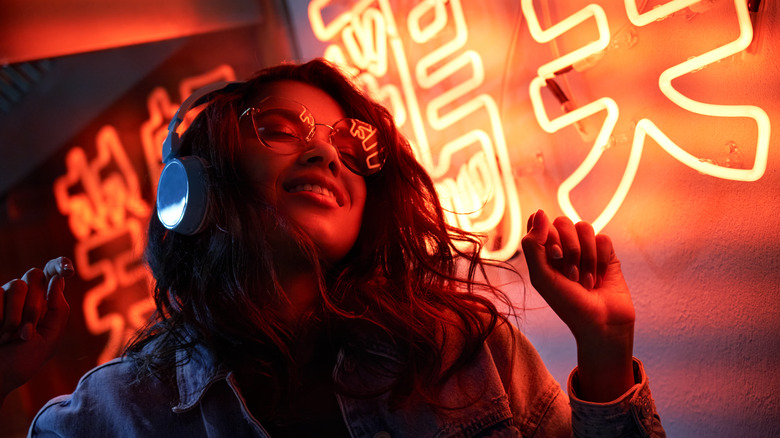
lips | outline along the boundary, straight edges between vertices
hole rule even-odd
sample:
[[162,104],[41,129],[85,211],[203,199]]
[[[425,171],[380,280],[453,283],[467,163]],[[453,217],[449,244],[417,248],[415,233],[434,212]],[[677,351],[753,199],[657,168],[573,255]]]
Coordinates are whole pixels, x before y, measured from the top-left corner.
[[315,184],[302,184],[287,190],[290,193],[295,193],[304,191],[308,191],[316,193],[331,198],[335,198],[335,195],[328,189]]
[[339,206],[344,206],[345,198],[344,192],[334,184],[326,179],[318,175],[307,175],[297,177],[283,184],[284,190],[289,193],[310,192],[324,196],[324,197],[334,199]]

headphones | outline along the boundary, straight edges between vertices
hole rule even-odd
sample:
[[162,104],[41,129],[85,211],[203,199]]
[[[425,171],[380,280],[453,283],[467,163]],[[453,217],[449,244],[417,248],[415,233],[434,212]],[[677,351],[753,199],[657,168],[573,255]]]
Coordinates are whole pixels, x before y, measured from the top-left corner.
[[209,196],[206,182],[208,161],[196,156],[180,156],[181,141],[177,130],[190,110],[208,101],[213,93],[221,90],[228,91],[238,86],[242,82],[219,82],[202,87],[191,94],[181,105],[168,125],[168,134],[162,145],[162,160],[164,167],[160,175],[156,195],[157,216],[161,223],[168,229],[181,234],[192,235],[202,231],[205,226],[209,202]]

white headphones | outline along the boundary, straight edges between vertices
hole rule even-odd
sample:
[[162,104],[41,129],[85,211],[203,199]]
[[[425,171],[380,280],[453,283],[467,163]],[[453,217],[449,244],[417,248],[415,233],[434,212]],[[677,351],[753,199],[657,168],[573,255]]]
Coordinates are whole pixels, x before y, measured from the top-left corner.
[[222,90],[228,90],[237,86],[241,82],[218,82],[198,89],[183,102],[168,125],[168,134],[162,146],[162,160],[165,165],[159,177],[156,199],[158,220],[168,229],[186,235],[196,234],[204,228],[209,199],[206,181],[206,161],[196,156],[179,156],[181,146],[180,137],[176,131],[188,112],[193,108],[208,101],[212,93]]

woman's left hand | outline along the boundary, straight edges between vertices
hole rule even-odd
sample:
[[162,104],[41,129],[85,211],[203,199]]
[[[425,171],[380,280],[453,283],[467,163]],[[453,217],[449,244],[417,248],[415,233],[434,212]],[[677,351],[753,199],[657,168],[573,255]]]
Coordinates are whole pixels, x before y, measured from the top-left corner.
[[552,224],[541,209],[528,219],[529,233],[521,240],[529,271],[531,283],[573,333],[578,347],[578,372],[581,388],[581,395],[591,401],[607,401],[616,398],[633,385],[632,351],[635,313],[629,290],[624,278],[610,239],[603,235],[596,235],[590,224],[583,222],[575,224],[567,217],[558,217]]

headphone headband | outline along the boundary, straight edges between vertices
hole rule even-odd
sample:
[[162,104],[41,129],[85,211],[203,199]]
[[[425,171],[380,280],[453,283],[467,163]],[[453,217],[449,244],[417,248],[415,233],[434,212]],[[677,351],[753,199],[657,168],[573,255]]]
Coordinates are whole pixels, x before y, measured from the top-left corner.
[[179,157],[180,139],[177,129],[191,109],[208,101],[212,93],[223,90],[228,91],[243,83],[241,82],[216,82],[197,89],[188,97],[182,103],[169,123],[168,128],[168,134],[163,143],[162,150],[162,162],[166,164],[174,158]]
[[191,94],[181,105],[168,125],[168,134],[162,146],[162,160],[165,165],[160,175],[157,189],[156,202],[158,218],[166,228],[182,234],[191,235],[199,232],[204,227],[209,201],[209,195],[206,182],[207,176],[206,168],[208,163],[200,157],[194,156],[180,157],[181,142],[177,129],[191,109],[209,100],[213,93],[222,90],[227,91],[238,86],[242,82],[219,82],[202,87]]

